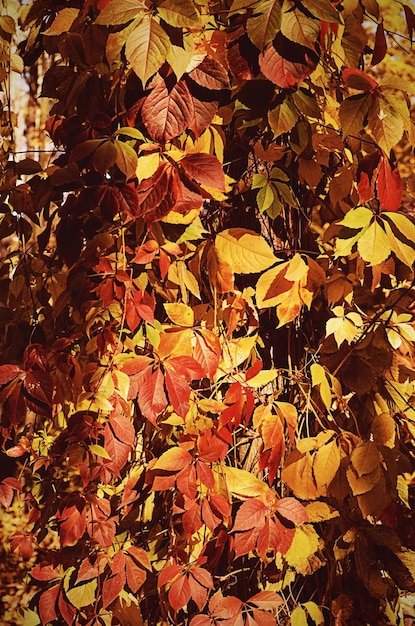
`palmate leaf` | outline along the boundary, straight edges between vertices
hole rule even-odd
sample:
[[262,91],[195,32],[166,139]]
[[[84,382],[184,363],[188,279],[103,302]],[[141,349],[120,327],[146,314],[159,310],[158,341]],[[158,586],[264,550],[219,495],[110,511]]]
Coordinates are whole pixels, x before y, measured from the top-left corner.
[[164,62],[167,54],[171,45],[169,36],[156,19],[146,14],[134,30],[130,35],[126,43],[126,56],[134,71],[141,80],[144,85],[160,68]]

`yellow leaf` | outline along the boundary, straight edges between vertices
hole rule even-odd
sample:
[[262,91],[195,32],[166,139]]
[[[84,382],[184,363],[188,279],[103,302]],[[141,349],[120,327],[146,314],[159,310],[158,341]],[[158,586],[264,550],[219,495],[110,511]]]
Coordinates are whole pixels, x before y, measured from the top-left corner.
[[128,375],[121,371],[117,370],[113,370],[113,377],[115,378],[116,386],[116,390],[121,397],[126,401],[128,400],[128,394],[130,383],[130,379]]
[[361,257],[371,266],[380,264],[389,257],[391,250],[388,236],[383,228],[382,228],[376,220],[370,225],[358,240],[357,247]]
[[149,153],[140,154],[138,158],[136,172],[139,184],[143,180],[151,177],[155,172],[158,168],[160,164],[160,156],[159,152],[153,152]]
[[215,245],[219,255],[223,260],[230,264],[233,272],[242,274],[257,273],[264,271],[273,265],[279,260],[274,254],[271,248],[262,236],[258,234],[243,228],[233,228],[221,232],[216,236]]
[[168,316],[173,323],[181,326],[190,327],[194,326],[194,313],[191,307],[185,304],[181,303],[165,303],[164,307]]
[[19,610],[19,619],[18,623],[25,626],[41,626],[41,622],[39,617],[37,613],[30,609],[24,608]]
[[145,15],[127,39],[125,52],[126,56],[134,71],[145,86],[148,79],[158,71],[164,62],[171,45],[170,39],[166,32],[155,18],[149,15]]
[[223,359],[219,365],[219,369],[226,373],[230,373],[245,361],[250,355],[251,351],[255,345],[257,339],[257,335],[252,335],[252,336],[235,339],[227,342],[223,348]]
[[65,8],[58,12],[50,27],[45,31],[41,34],[52,36],[60,35],[64,33],[68,32],[72,24],[79,14],[79,9],[73,8]]
[[316,484],[322,496],[327,494],[327,488],[335,477],[340,466],[341,458],[340,449],[337,440],[335,439],[320,447],[314,455],[313,464],[313,470]]
[[312,379],[312,387],[319,386],[319,390],[321,398],[327,410],[330,410],[332,397],[331,393],[331,389],[328,381],[324,367],[317,363],[313,363],[310,368],[311,375]]
[[84,607],[88,606],[92,604],[96,601],[96,597],[97,579],[93,579],[84,585],[74,587],[67,590],[66,595],[69,601],[75,608],[80,609]]
[[301,606],[297,606],[293,611],[290,618],[290,622],[289,622],[291,626],[308,626],[307,618],[306,614],[304,610]]
[[268,500],[272,496],[272,492],[268,485],[257,478],[248,471],[228,466],[222,466],[225,475],[228,492],[236,496],[248,498],[251,497],[259,497]]
[[307,275],[308,271],[308,267],[300,255],[297,253],[288,263],[287,269],[285,273],[285,278],[290,281],[296,282],[300,281]]
[[355,208],[348,211],[348,212],[342,220],[337,223],[343,225],[348,228],[353,229],[357,229],[361,230],[368,227],[370,222],[373,217],[373,213],[370,209],[360,206]]
[[259,388],[263,387],[271,382],[276,378],[278,374],[278,370],[274,369],[269,370],[263,370],[253,377],[246,381],[249,386],[255,388]]
[[111,457],[105,448],[98,444],[91,444],[89,447],[92,453],[102,458],[106,459],[111,460]]
[[324,615],[321,610],[316,603],[312,602],[306,602],[301,605],[306,609],[306,610],[313,622],[318,626],[325,623]]
[[310,522],[320,522],[335,518],[340,516],[340,512],[331,507],[325,502],[316,501],[310,503],[305,506]]
[[[313,570],[313,564],[310,559],[318,550],[320,546],[320,540],[318,535],[311,524],[304,524],[296,528],[293,541],[285,556],[286,562],[299,573],[305,575],[310,574]],[[318,564],[322,564],[319,560]]]
[[385,446],[389,448],[393,448],[395,444],[396,432],[396,425],[394,420],[389,413],[382,413],[375,416],[371,426],[371,430],[373,437],[374,444]]
[[320,494],[314,480],[312,464],[312,455],[309,453],[301,454],[294,452],[288,458],[287,464],[284,467],[282,473],[282,480],[291,488],[295,495],[301,499],[308,500],[312,500],[318,498]]

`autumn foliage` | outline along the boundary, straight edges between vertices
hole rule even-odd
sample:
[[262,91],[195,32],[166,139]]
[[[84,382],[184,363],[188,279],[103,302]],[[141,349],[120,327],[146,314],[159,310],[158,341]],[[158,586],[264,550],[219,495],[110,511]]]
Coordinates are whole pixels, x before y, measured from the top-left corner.
[[[409,49],[415,29],[415,16],[407,1],[397,7],[403,24],[401,34],[376,0],[86,0],[34,0],[17,13],[3,5],[0,24],[2,94],[1,135],[0,387],[2,464],[15,464],[0,482],[0,505],[8,510],[17,500],[27,512],[27,525],[10,537],[11,549],[27,561],[32,599],[16,619],[23,624],[245,626],[398,624],[404,613],[399,597],[415,590],[415,535],[413,530],[415,403],[415,337],[414,300],[415,224],[407,210],[411,202],[398,156],[415,145],[415,128],[411,113],[411,84],[395,69],[393,51],[397,37]],[[51,141],[50,160],[15,153],[9,75],[40,63],[48,63],[38,94],[52,100],[46,131]]]

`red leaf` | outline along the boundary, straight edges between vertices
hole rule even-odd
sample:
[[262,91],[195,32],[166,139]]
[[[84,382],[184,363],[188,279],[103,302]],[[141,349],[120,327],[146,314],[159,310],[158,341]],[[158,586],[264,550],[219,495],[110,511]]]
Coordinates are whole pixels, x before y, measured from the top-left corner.
[[23,385],[24,393],[28,407],[34,411],[42,415],[49,416],[51,413],[53,387],[54,387],[52,378],[48,371],[38,369],[27,372]]
[[261,526],[260,528],[254,528],[248,531],[242,532],[236,534],[234,540],[235,556],[238,557],[247,554],[255,549],[260,531]]
[[196,181],[199,185],[203,185],[225,191],[226,187],[223,169],[221,164],[217,157],[213,155],[204,153],[194,153],[190,154],[187,154],[179,163],[189,178]]
[[156,425],[158,415],[162,413],[167,406],[168,402],[164,389],[164,377],[160,368],[157,368],[142,385],[139,391],[138,400],[139,407],[145,418],[155,425]]
[[226,619],[231,619],[236,617],[241,611],[243,603],[240,599],[234,596],[226,596],[215,608],[214,613],[212,610],[212,614],[215,618]]
[[312,73],[315,69],[316,65],[306,53],[304,63],[300,62],[294,62],[290,61],[279,54],[272,44],[269,44],[265,51],[259,55],[259,60],[260,68],[265,77],[278,86],[284,88],[289,88],[299,83]]
[[380,209],[388,211],[397,211],[401,205],[403,193],[403,187],[398,168],[392,170],[389,159],[386,155],[382,155],[377,182],[377,192],[380,204]]
[[208,330],[201,330],[195,333],[195,337],[196,343],[194,351],[194,357],[198,362],[206,375],[210,378],[213,378],[218,368],[220,357],[220,346],[218,338],[214,333]]
[[205,498],[202,502],[201,513],[202,511],[202,519],[205,525],[211,530],[215,530],[220,523],[221,523],[222,519],[216,516],[213,512],[208,501]]
[[178,446],[176,446],[169,449],[163,453],[152,467],[153,470],[158,469],[174,472],[178,472],[188,465],[193,459],[192,455],[186,450]]
[[184,468],[177,476],[176,482],[178,490],[189,498],[192,499],[196,498],[197,492],[196,471],[195,466],[192,464]]
[[210,502],[212,510],[214,510],[220,514],[224,518],[228,517],[231,513],[231,507],[230,503],[226,500],[224,496],[215,493],[211,493],[209,499],[210,497]]
[[362,171],[360,175],[359,181],[357,187],[358,192],[359,196],[359,201],[362,203],[368,202],[370,200],[374,197],[374,189],[372,184],[367,173]]
[[101,572],[97,564],[99,561],[93,565],[89,559],[90,558],[85,558],[82,562],[79,568],[77,578],[77,583],[90,580],[99,576]]
[[197,502],[193,502],[192,504],[185,512],[182,516],[182,521],[183,527],[187,536],[190,537],[196,532],[197,532],[202,525],[201,514],[201,507]]
[[131,420],[126,417],[122,415],[112,415],[110,418],[109,423],[116,437],[121,441],[127,445],[131,447],[134,443],[135,437],[135,430]]
[[299,525],[305,522],[309,522],[309,517],[305,508],[296,498],[290,497],[285,497],[278,501],[275,508],[278,515],[289,521],[294,523],[295,525]]
[[259,610],[254,608],[252,611],[255,626],[275,626],[275,616],[270,613]]
[[149,95],[145,98],[142,108],[142,119],[152,139],[161,143],[168,141],[178,136],[189,127],[191,127],[194,116],[193,100],[186,84],[183,80],[180,80],[169,89],[164,80],[158,73],[151,82],[149,86],[152,90]]
[[343,79],[346,86],[351,88],[356,89],[363,91],[371,91],[375,89],[379,85],[376,81],[363,71],[359,69],[355,68],[345,68],[342,73]]
[[59,533],[61,544],[63,547],[75,545],[83,535],[86,529],[86,511],[84,506],[80,511],[74,504],[68,508],[64,507],[56,513],[56,519],[60,522],[59,529]]
[[169,602],[173,609],[177,612],[186,605],[191,598],[191,591],[188,579],[186,575],[181,575],[172,585],[169,591],[168,596]]
[[21,378],[24,373],[20,368],[15,365],[10,365],[9,364],[0,366],[0,388],[8,384],[19,376]]
[[168,212],[174,209],[178,196],[179,178],[177,170],[170,164],[162,162],[152,177],[141,182],[138,188],[139,208],[137,215],[143,217],[148,224],[162,219],[166,216]]
[[112,471],[116,475],[118,476],[125,465],[128,459],[131,449],[131,445],[123,442],[114,436],[113,432],[108,423],[104,426],[104,448],[111,458],[111,461],[105,460],[105,467]]
[[215,59],[208,55],[203,60],[197,67],[188,74],[189,78],[190,78],[202,87],[209,89],[208,91],[228,89],[229,87],[229,80],[227,72],[223,66]]
[[38,601],[39,613],[40,618],[42,624],[47,624],[54,621],[57,617],[57,610],[56,605],[59,592],[60,588],[59,584],[48,588],[41,594]]
[[180,565],[176,564],[172,564],[164,567],[160,573],[158,577],[158,586],[159,588],[170,582],[172,582],[175,578],[183,573],[183,569]]
[[18,550],[21,555],[25,560],[29,560],[33,554],[33,546],[32,539],[33,537],[31,533],[16,531],[12,536],[10,544],[13,551]]
[[70,603],[66,601],[62,593],[59,595],[58,604],[59,610],[63,619],[65,624],[74,624],[74,618],[76,613],[76,609]]
[[220,459],[224,460],[229,448],[228,444],[221,439],[209,430],[201,434],[198,439],[199,459],[207,463],[215,462]]
[[190,575],[188,579],[190,589],[191,593],[191,597],[198,607],[200,611],[207,600],[208,590]]
[[103,583],[102,590],[102,603],[104,608],[108,607],[119,595],[123,588],[126,582],[126,574],[124,570],[113,576],[105,579]]
[[276,553],[279,549],[280,539],[280,535],[277,524],[272,519],[267,519],[264,524],[258,537],[257,544],[257,549],[260,557],[265,563],[269,562],[275,557]]
[[194,568],[190,570],[190,576],[193,576],[197,580],[199,584],[209,589],[213,589],[214,586],[212,576],[210,572],[203,568],[198,567],[194,567]]
[[198,459],[196,463],[197,479],[203,484],[210,489],[214,489],[215,481],[212,469],[205,463],[202,460]]
[[191,95],[193,101],[194,117],[189,128],[194,132],[197,137],[210,125],[219,107],[219,103],[215,100],[211,102],[206,100],[202,101]]
[[375,43],[372,58],[371,65],[374,66],[381,62],[384,58],[386,54],[387,50],[387,43],[384,29],[383,24],[383,18],[379,23],[377,27],[375,39]]
[[140,372],[150,365],[153,361],[151,358],[143,355],[134,355],[125,362],[119,365],[120,369],[128,375],[131,376]]
[[60,573],[58,569],[53,567],[53,565],[48,563],[46,564],[39,563],[31,570],[30,575],[37,580],[42,581],[51,581],[56,579],[60,577]]
[[170,358],[166,363],[175,370],[176,373],[182,376],[191,380],[195,380],[204,377],[204,372],[201,366],[198,361],[194,358],[189,356],[179,356]]
[[415,15],[412,9],[408,6],[404,4],[403,7],[409,35],[411,41],[412,43],[413,34],[414,29],[415,31]]
[[0,504],[6,508],[7,508],[11,505],[13,498],[15,492],[21,492],[21,487],[20,482],[16,479],[12,477],[8,477],[3,480],[0,484]]
[[151,566],[148,554],[145,550],[136,546],[132,546],[125,551],[130,557],[134,559],[139,563],[145,568],[151,571]]
[[283,599],[281,597],[278,593],[271,591],[262,591],[249,598],[248,603],[253,604],[259,608],[265,610],[272,610],[277,607],[284,603]]
[[205,615],[198,615],[194,617],[191,619],[189,626],[215,626],[215,623],[209,616]]
[[190,401],[190,388],[186,378],[175,373],[176,372],[167,368],[165,370],[165,381],[170,403],[177,414],[182,417],[186,417],[190,407],[189,399]]
[[257,527],[261,528],[265,522],[265,516],[267,512],[267,508],[264,503],[254,498],[243,502],[236,515],[233,531],[245,531]]
[[127,581],[128,585],[133,593],[136,593],[143,584],[146,578],[146,574],[144,570],[136,565],[135,561],[129,557],[126,560],[126,573]]

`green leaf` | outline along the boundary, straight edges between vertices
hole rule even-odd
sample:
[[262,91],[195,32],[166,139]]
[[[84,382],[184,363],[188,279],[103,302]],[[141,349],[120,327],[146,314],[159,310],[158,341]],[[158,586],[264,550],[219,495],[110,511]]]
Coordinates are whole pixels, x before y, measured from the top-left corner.
[[263,213],[269,209],[273,204],[275,200],[275,192],[272,184],[268,183],[258,191],[256,199],[258,207],[261,213]]
[[248,36],[254,45],[262,52],[269,42],[273,40],[280,28],[281,22],[281,6],[279,0],[264,0],[259,4],[258,11],[252,17],[248,18],[246,27]]
[[298,119],[298,111],[291,101],[286,98],[282,104],[278,105],[273,109],[268,112],[268,122],[274,134],[274,138],[292,130]]
[[197,26],[200,22],[200,17],[195,7],[195,4],[190,0],[166,0],[157,7],[157,14],[167,23],[172,26],[177,28]]
[[134,71],[141,80],[144,85],[160,68],[164,62],[171,45],[169,36],[154,18],[146,15],[140,22],[128,38],[126,45],[126,56]]
[[84,585],[80,585],[67,590],[66,595],[69,601],[75,608],[80,609],[84,607],[92,605],[96,600],[97,579],[93,579]]
[[125,24],[130,21],[143,14],[147,11],[145,4],[139,0],[111,0],[100,13],[95,21],[95,24],[112,26]]
[[340,105],[339,114],[343,136],[344,137],[351,135],[358,137],[364,126],[364,121],[374,102],[373,97],[370,93],[363,93],[351,96],[342,101]]
[[279,260],[274,254],[271,248],[262,236],[258,234],[243,228],[232,228],[221,232],[216,236],[215,245],[219,255],[222,259],[231,265],[233,272],[242,274],[257,273],[261,272],[275,264]]
[[268,180],[266,176],[259,174],[255,173],[253,176],[251,187],[253,189],[260,189],[264,187],[268,184]]

